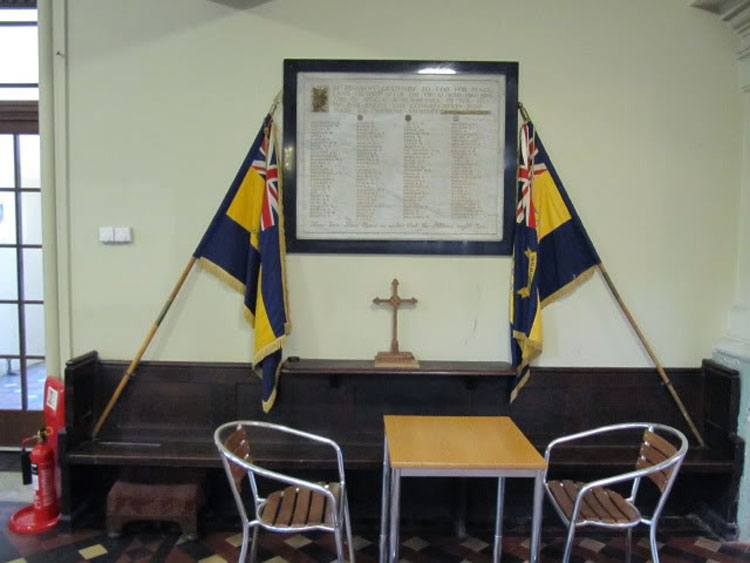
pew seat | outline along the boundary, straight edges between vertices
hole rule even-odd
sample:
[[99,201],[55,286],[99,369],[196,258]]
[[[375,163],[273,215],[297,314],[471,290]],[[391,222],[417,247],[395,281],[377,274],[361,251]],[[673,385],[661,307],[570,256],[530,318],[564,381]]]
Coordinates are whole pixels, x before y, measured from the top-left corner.
[[[678,516],[697,515],[717,533],[730,538],[736,534],[737,500],[745,443],[736,435],[739,404],[739,379],[736,372],[706,359],[700,367],[667,370],[707,445],[699,447],[653,368],[533,368],[529,382],[513,405],[508,404],[508,388],[514,372],[503,362],[423,362],[419,368],[404,370],[374,369],[371,362],[340,360],[288,360],[282,365],[277,403],[269,414],[261,412],[260,381],[245,363],[142,362],[99,435],[92,439],[92,428],[128,363],[101,359],[95,351],[68,361],[66,372],[66,427],[60,436],[63,524],[72,529],[102,515],[103,495],[126,467],[199,468],[209,471],[208,505],[212,496],[222,497],[221,462],[211,437],[216,427],[229,420],[266,420],[327,436],[340,443],[351,480],[352,517],[355,524],[376,525],[378,518],[380,473],[382,466],[383,414],[468,415],[509,415],[541,452],[554,437],[608,424],[636,421],[657,422],[677,427],[687,435],[691,444],[666,513]],[[555,466],[562,476],[604,475],[629,469],[637,453],[629,440],[618,442],[595,442],[562,447],[556,453]],[[269,440],[254,450],[254,457],[269,468],[301,471],[333,468],[320,450]],[[469,523],[491,526],[493,487],[489,482],[463,486],[458,509],[470,511]],[[412,521],[418,521],[443,501],[436,497],[434,508],[423,501]],[[518,516],[530,510],[519,493]],[[404,494],[422,495],[424,491],[404,487]]]

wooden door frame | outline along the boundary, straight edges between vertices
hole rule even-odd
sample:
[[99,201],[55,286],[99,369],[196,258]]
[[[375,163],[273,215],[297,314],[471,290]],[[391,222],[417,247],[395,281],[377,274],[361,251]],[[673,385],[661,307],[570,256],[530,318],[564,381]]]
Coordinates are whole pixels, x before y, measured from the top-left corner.
[[[0,448],[14,447],[20,447],[21,440],[26,437],[32,435],[44,425],[42,411],[30,410],[0,410]],[[38,117],[38,101],[0,101],[0,134],[38,134],[39,130]]]

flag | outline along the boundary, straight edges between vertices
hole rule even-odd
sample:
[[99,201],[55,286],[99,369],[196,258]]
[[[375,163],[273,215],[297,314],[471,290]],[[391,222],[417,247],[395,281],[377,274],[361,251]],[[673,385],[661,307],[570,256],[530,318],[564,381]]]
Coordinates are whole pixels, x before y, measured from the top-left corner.
[[268,115],[211,223],[194,253],[204,267],[244,294],[245,316],[254,328],[253,366],[262,378],[262,396],[264,412],[269,412],[275,400],[282,344],[291,327],[288,320],[285,285],[284,262],[285,253],[280,194],[280,181],[276,152],[275,126],[272,117]]
[[541,353],[543,340],[541,311],[543,307],[590,276],[601,261],[580,220],[531,122],[527,121],[521,126],[518,177],[518,201],[517,205],[510,304],[512,361],[517,373],[511,393],[511,403],[528,379],[530,362]]

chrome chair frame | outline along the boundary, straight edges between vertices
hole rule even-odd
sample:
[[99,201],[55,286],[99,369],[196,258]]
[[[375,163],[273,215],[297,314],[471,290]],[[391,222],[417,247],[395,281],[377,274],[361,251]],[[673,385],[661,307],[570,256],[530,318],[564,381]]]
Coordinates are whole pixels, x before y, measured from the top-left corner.
[[[688,448],[688,441],[684,434],[675,428],[661,424],[636,422],[610,425],[558,438],[549,443],[545,452],[545,459],[548,465],[544,475],[544,485],[547,495],[556,511],[568,528],[567,540],[562,563],[569,563],[576,528],[590,525],[614,529],[627,529],[626,552],[626,561],[630,563],[632,550],[632,529],[642,523],[649,526],[650,546],[653,563],[659,563],[658,548],[656,540],[656,527],[664,507]],[[638,469],[614,476],[597,480],[587,483],[578,490],[570,520],[565,514],[554,498],[547,481],[547,473],[553,448],[557,445],[609,432],[639,429],[652,432],[659,431],[679,440],[680,444],[675,454],[663,461],[646,468]],[[578,521],[582,500],[590,490],[624,482],[633,481],[630,496],[624,500],[634,505],[642,477],[665,470],[673,467],[661,493],[659,499],[651,517],[644,517],[637,508],[640,519],[634,522],[612,524],[594,520],[586,520]]]
[[[284,533],[296,533],[316,530],[334,533],[337,551],[338,563],[344,563],[342,530],[346,531],[350,563],[355,563],[344,471],[343,457],[340,447],[333,440],[320,436],[281,425],[259,421],[232,421],[219,426],[214,433],[214,442],[221,455],[222,461],[242,522],[242,545],[238,561],[244,562],[247,554],[249,531],[253,527],[253,534],[250,563],[254,563],[256,559],[258,531],[260,527],[270,531]],[[322,485],[263,468],[249,460],[240,458],[227,448],[224,441],[229,434],[228,430],[237,430],[245,427],[265,428],[330,446],[335,452],[339,476],[340,495],[338,501],[330,489]],[[280,527],[269,525],[261,520],[261,513],[268,499],[260,497],[256,481],[256,475],[289,485],[309,489],[324,495],[333,507],[333,525],[329,526],[323,523],[311,525]],[[253,519],[249,520],[241,494],[237,486],[230,468],[230,462],[243,468],[246,472],[252,493],[255,514]]]

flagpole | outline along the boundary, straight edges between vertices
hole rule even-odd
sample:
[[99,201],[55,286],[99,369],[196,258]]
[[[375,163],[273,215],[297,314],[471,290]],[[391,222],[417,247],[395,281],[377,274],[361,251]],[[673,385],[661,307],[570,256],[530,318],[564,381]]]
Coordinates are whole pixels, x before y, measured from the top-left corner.
[[[97,436],[127,384],[131,376],[134,372],[171,306],[182,287],[197,258],[193,255],[188,262],[171,292],[156,320],[150,329],[137,352],[120,381],[112,396],[102,412],[94,427],[92,434],[92,439]],[[283,91],[283,87],[275,97],[267,114],[272,116],[281,101]]]
[[521,102],[518,102],[518,108],[524,121],[530,121],[530,117],[526,110],[524,106]]
[[270,108],[267,113],[272,116],[273,116],[281,100],[283,92],[283,88],[279,90],[279,91],[275,97]]
[[[669,391],[687,423],[698,442],[703,448],[705,445],[705,441],[695,425],[662,365],[648,341],[638,325],[632,314],[620,295],[606,269],[600,261],[598,267],[608,287],[645,349],[655,366],[661,378],[663,383]],[[530,121],[530,116],[521,102],[518,102],[518,108],[524,121]]]
[[655,366],[661,378],[663,383],[669,391],[694,435],[702,447],[705,447],[705,442],[686,409],[682,401],[674,387],[672,382],[666,373],[661,363],[637,323],[629,309],[622,299],[612,280],[603,264],[599,263],[598,268],[611,292],[625,315]]
[[92,433],[92,438],[96,438],[99,432],[106,421],[112,409],[119,398],[133,373],[139,364],[145,352],[184,283],[193,266],[198,259],[192,255],[186,266],[172,290],[168,298],[154,323],[147,334],[137,352],[120,381],[116,389],[96,423]]

